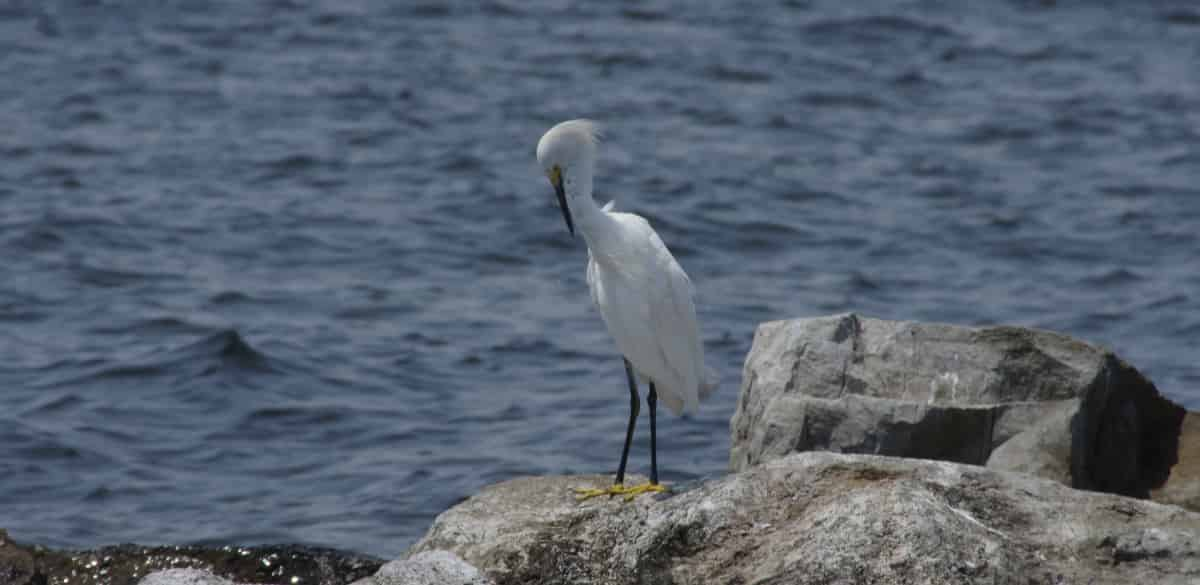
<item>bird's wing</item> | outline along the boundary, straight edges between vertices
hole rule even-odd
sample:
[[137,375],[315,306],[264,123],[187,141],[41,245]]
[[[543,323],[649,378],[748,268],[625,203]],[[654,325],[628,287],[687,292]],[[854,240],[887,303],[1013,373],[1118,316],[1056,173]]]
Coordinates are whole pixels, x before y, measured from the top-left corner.
[[588,285],[590,296],[595,306],[600,307],[600,302],[598,290],[597,271],[597,266],[590,249],[588,251],[588,260],[586,272],[586,281]]
[[682,410],[692,411],[699,402],[700,386],[704,378],[703,354],[695,310],[692,285],[689,278],[656,234],[651,232],[650,245],[656,249],[657,265],[654,276],[657,280],[650,298],[650,316],[661,355],[677,378],[668,390],[677,394],[682,403]]

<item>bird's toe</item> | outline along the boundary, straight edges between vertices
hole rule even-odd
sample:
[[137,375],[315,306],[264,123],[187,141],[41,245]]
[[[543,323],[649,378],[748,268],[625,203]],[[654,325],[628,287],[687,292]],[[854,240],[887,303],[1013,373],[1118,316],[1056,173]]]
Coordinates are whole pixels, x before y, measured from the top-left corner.
[[573,489],[577,500],[582,501],[601,496],[622,496],[626,502],[632,501],[639,495],[650,493],[661,493],[667,491],[666,486],[658,483],[647,483],[633,486],[625,486],[622,484],[615,484],[606,488],[577,488]]

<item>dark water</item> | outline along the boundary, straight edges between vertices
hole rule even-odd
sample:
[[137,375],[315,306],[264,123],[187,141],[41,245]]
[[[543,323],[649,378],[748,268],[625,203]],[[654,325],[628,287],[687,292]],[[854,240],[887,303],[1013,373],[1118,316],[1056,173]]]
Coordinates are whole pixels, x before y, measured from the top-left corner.
[[[46,2],[4,0],[0,5],[0,522],[17,539],[61,547],[117,543],[310,543],[394,556],[421,534],[436,513],[486,484],[521,474],[611,471],[619,453],[627,404],[620,362],[585,291],[583,242],[570,239],[532,156],[536,140],[554,121],[588,115],[607,124],[597,192],[651,219],[696,283],[710,363],[723,373],[723,387],[695,418],[661,420],[660,458],[665,479],[680,481],[723,471],[742,360],[759,321],[853,310],[879,317],[1044,326],[1110,346],[1151,376],[1168,395],[1200,409],[1200,8],[1191,2],[1125,2],[1107,10],[1089,2],[783,2],[701,9],[691,2],[597,3],[571,10],[551,2]],[[640,434],[631,467],[646,470],[648,439]]]

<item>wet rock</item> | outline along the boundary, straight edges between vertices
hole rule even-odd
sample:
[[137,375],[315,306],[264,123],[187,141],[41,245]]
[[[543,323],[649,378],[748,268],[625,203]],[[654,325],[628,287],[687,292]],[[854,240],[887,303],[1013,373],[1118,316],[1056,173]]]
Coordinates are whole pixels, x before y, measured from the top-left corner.
[[357,581],[352,585],[492,585],[492,581],[488,579],[476,568],[463,560],[453,553],[439,550],[419,553],[405,559],[393,561],[383,565],[375,575]]
[[644,497],[628,504],[616,498],[575,502],[570,488],[605,486],[608,476],[522,478],[494,485],[439,516],[426,536],[409,553],[449,550],[481,569],[498,584],[603,583],[803,583],[826,584],[875,583],[1002,583],[1185,584],[1200,580],[1200,515],[1173,506],[1068,488],[1046,479],[945,462],[809,451],[774,459],[741,472],[656,498]]
[[214,575],[210,572],[198,569],[171,569],[152,573],[141,580],[138,585],[236,585],[231,581]]
[[[58,550],[20,544],[12,540],[0,529],[0,585],[133,585],[152,573],[173,569],[195,569],[238,583],[282,583],[302,585],[343,585],[372,574],[384,563],[373,557],[329,549],[292,545],[245,547],[164,546],[152,547],[127,544],[82,551]],[[179,573],[173,577],[183,578],[187,574]]]
[[27,547],[23,547],[10,540],[6,531],[0,529],[0,583],[18,585],[45,585],[47,579],[38,562],[39,550]]
[[1036,473],[1079,488],[1143,497],[1166,480],[1177,457],[1179,431],[1185,410],[1162,397],[1150,381],[1110,352],[1057,333],[1014,327],[969,328],[951,325],[890,321],[847,315],[773,322],[760,325],[745,365],[739,406],[731,421],[731,468],[737,471],[796,451],[823,450],[945,460]]

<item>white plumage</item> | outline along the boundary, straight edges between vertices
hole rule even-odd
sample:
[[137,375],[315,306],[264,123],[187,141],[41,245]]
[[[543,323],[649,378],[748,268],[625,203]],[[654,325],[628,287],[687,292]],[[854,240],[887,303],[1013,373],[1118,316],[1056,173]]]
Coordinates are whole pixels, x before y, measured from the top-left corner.
[[629,213],[603,211],[612,222],[613,236],[604,244],[589,247],[587,278],[592,297],[621,354],[629,360],[642,381],[654,382],[664,404],[676,414],[695,411],[700,399],[712,391],[714,385],[706,384],[704,360],[689,278],[645,219]]
[[570,230],[577,226],[588,247],[587,279],[592,297],[619,351],[631,363],[640,380],[654,383],[665,405],[676,414],[692,411],[717,385],[716,374],[704,366],[704,354],[699,333],[690,279],[646,220],[635,214],[612,211],[612,203],[599,208],[592,198],[593,177],[598,133],[594,124],[586,120],[572,120],[555,125],[538,142],[537,157],[557,191]]

